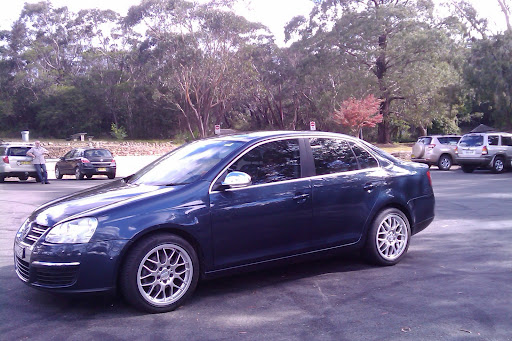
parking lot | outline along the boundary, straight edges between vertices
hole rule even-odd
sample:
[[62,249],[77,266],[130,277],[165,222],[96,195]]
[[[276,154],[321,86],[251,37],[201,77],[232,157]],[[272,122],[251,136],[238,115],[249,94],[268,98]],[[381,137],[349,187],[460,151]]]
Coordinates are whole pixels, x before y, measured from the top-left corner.
[[48,200],[91,186],[111,181],[104,177],[78,181],[71,178],[52,180],[50,186],[31,182],[6,181],[0,185],[0,202],[2,221],[0,232],[0,339],[61,340],[107,339],[112,340],[234,340],[389,340],[393,339],[426,340],[512,340],[512,184],[512,172],[497,175],[484,170],[465,175],[458,167],[445,173],[432,166],[432,176],[436,198],[436,219],[426,230],[413,237],[408,254],[402,262],[392,267],[370,267],[354,254],[338,255],[273,269],[228,277],[201,283],[192,299],[174,312],[150,316],[133,309],[114,295],[96,295],[60,296],[37,291],[24,285],[16,276],[13,264],[12,243],[17,229],[32,210]]

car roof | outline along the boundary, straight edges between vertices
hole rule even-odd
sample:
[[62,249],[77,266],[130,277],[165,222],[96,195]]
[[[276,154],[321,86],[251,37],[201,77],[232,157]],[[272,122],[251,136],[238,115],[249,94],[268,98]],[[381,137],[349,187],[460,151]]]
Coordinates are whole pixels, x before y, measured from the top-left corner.
[[34,144],[29,142],[2,142],[1,144],[0,142],[0,146],[5,147],[15,146],[32,147],[34,146]]
[[231,135],[226,135],[216,136],[209,139],[227,140],[231,141],[252,142],[269,139],[275,138],[286,137],[296,137],[298,138],[311,136],[320,137],[342,137],[355,140],[358,139],[355,137],[338,133],[315,131],[259,131],[257,132],[239,133]]

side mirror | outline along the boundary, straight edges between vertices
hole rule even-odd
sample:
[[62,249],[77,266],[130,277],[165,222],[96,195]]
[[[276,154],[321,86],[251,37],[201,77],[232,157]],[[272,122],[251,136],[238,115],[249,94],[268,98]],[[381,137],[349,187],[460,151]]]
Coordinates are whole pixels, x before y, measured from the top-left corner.
[[64,161],[66,159],[64,157],[60,157],[59,160]]
[[224,186],[230,188],[239,188],[249,186],[252,182],[250,175],[246,173],[238,171],[234,171],[227,174],[223,182],[222,181],[222,186]]

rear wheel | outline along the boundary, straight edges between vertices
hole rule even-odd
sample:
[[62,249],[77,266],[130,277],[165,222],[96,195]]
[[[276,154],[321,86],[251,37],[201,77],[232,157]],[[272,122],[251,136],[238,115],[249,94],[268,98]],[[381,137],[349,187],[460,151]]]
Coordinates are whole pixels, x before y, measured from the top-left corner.
[[80,171],[79,167],[76,167],[75,170],[75,178],[78,180],[82,180],[84,178],[84,174]]
[[87,179],[90,179],[94,176],[92,174],[88,174],[87,176],[86,174]]
[[115,171],[114,173],[108,173],[108,175],[107,175],[109,179],[114,179],[116,175]]
[[451,156],[444,154],[443,156],[442,154],[438,161],[438,168],[441,170],[446,171],[450,169],[452,165],[452,160]]
[[398,209],[394,208],[387,208],[382,211],[376,216],[368,233],[365,249],[366,258],[371,262],[380,265],[393,265],[398,263],[404,256],[408,250],[411,233],[410,227],[408,219],[404,213]]
[[63,175],[60,170],[59,167],[56,166],[55,169],[55,175],[56,179],[62,179],[63,177]]
[[464,173],[472,173],[475,169],[475,167],[467,165],[461,165],[461,168]]
[[0,183],[4,182],[5,177],[2,175],[0,175]]
[[26,175],[24,176],[20,176],[17,178],[21,181],[25,181],[28,180],[28,176]]
[[199,262],[194,248],[186,241],[180,237],[170,234],[158,234],[149,237],[136,244],[127,256],[121,270],[120,282],[121,290],[126,300],[136,307],[151,313],[167,312],[177,308],[194,292],[199,276]]
[[505,170],[505,166],[504,161],[502,157],[495,157],[495,158],[492,165],[492,171],[495,173],[501,173]]

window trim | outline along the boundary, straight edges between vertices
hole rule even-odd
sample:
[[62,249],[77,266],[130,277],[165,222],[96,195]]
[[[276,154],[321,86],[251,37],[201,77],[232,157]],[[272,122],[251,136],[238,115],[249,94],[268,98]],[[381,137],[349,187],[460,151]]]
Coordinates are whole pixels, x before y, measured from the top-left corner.
[[287,136],[285,137],[278,137],[266,140],[261,141],[243,150],[226,166],[216,175],[214,179],[211,183],[209,187],[209,194],[221,192],[223,191],[213,190],[213,186],[227,169],[228,169],[241,158],[252,150],[264,144],[278,141],[291,140],[297,140],[299,144],[300,170],[300,177],[296,179],[292,179],[268,183],[252,185],[240,188],[226,189],[226,191],[237,190],[256,187],[261,186],[265,186],[273,184],[277,184],[294,181],[302,180],[306,179],[303,177],[304,161],[306,157],[304,147],[304,141],[303,137],[299,136]]

